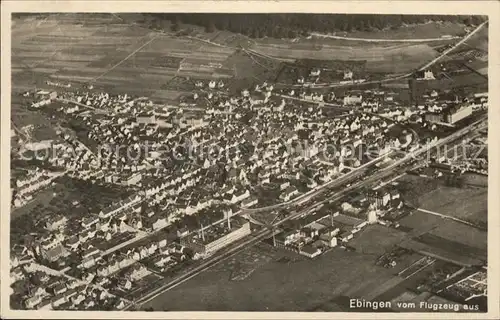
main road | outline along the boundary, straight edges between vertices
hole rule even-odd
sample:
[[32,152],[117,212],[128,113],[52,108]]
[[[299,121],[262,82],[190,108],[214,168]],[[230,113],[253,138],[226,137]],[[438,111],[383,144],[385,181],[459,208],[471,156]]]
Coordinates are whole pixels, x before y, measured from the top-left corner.
[[468,40],[488,23],[488,20],[479,25],[478,27],[468,34],[454,45],[454,46],[446,50],[440,55],[419,69],[420,71],[424,70],[428,68],[448,54],[454,50],[459,46]]
[[[471,38],[475,34],[483,28],[488,22],[488,20],[479,25],[472,31],[451,47],[443,52],[435,58],[418,69],[420,71],[424,70],[430,67],[454,50]],[[380,80],[367,81],[359,84],[362,85],[387,82],[406,78],[412,76],[413,72],[408,73],[392,77]],[[357,85],[354,83],[349,83],[345,84],[335,83],[331,84],[325,83],[312,86],[310,88],[330,88],[350,86]],[[296,88],[303,87],[303,84],[293,84],[295,85],[286,84],[287,87],[291,87]],[[276,87],[280,86],[279,82]]]

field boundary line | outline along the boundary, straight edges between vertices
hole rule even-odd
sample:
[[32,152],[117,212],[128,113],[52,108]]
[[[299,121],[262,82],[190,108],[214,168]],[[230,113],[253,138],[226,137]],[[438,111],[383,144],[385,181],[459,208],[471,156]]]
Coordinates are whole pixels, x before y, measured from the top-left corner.
[[142,49],[153,41],[158,38],[158,35],[154,35],[154,37],[138,48],[131,53],[126,57],[104,72],[98,76],[90,80],[89,83],[92,82],[94,82],[104,76],[111,71],[117,67],[130,58]]
[[341,40],[355,41],[370,42],[414,42],[418,43],[425,42],[444,41],[448,40],[459,39],[459,36],[448,37],[444,38],[434,38],[412,39],[393,39],[373,38],[375,39],[367,38],[346,37],[331,35],[314,32],[310,34],[315,37],[325,38],[329,38]]

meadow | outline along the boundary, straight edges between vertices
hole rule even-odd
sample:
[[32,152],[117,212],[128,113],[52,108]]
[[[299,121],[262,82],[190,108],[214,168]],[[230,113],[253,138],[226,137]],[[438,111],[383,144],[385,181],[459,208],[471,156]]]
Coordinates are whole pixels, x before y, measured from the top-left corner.
[[[153,307],[154,310],[185,311],[305,311],[322,304],[340,295],[355,296],[362,296],[391,281],[395,278],[389,269],[375,266],[373,256],[350,252],[337,248],[315,259],[302,259],[285,263],[276,260],[266,263],[245,279],[238,281],[231,281],[229,270],[213,271],[208,271],[201,274],[173,289],[164,293],[148,303],[144,307]],[[234,258],[239,259],[242,254]]]
[[[383,42],[377,43],[331,39],[254,39],[224,31],[206,33],[199,29],[181,25],[188,31],[186,36],[180,36],[167,31],[157,31],[142,27],[138,17],[120,17],[110,14],[91,15],[79,14],[53,14],[41,19],[26,17],[16,19],[12,32],[13,40],[12,61],[13,87],[17,92],[43,86],[47,80],[71,83],[75,86],[91,83],[97,88],[140,95],[149,95],[161,100],[177,99],[178,95],[166,93],[170,81],[176,77],[207,80],[215,78],[224,79],[234,78],[236,84],[246,85],[255,80],[273,80],[278,70],[276,64],[280,58],[330,60],[349,60],[366,61],[366,71],[373,73],[406,73],[438,55],[433,48],[436,42],[408,43],[397,43]],[[420,30],[424,33],[439,36],[445,34],[456,35],[460,28],[452,24],[443,25],[433,24],[406,27],[395,30],[373,32],[374,37],[383,38],[382,32],[389,38],[403,38]],[[240,45],[270,57],[247,56],[238,49]],[[438,43],[445,43],[451,40],[443,40]]]
[[361,31],[341,32],[342,36],[344,36],[355,38],[390,39],[418,39],[439,38],[444,35],[455,36],[459,36],[465,33],[463,24],[450,22],[431,22],[423,24],[418,24],[404,25],[397,29],[387,28],[383,30]]
[[[232,69],[221,69],[221,65],[234,53],[235,49],[219,47],[197,40],[154,31],[126,22],[112,15],[94,15],[62,14],[47,16],[44,20],[27,18],[17,19],[13,27],[12,73],[13,92],[19,92],[40,87],[47,87],[46,81],[70,83],[75,87],[92,84],[97,88],[136,95],[149,95],[158,100],[176,100],[180,94],[166,92],[168,82],[175,77],[182,76],[197,79],[227,78],[232,76]],[[188,64],[192,67],[182,67]]]
[[433,191],[421,196],[419,200],[420,208],[463,219],[469,219],[487,222],[487,188],[455,188],[442,186]]
[[332,60],[366,60],[366,67],[367,71],[377,72],[398,73],[407,72],[416,68],[426,61],[431,60],[438,55],[428,44],[419,44],[393,45],[389,46],[368,44],[346,46],[319,44],[315,46],[292,43],[284,44],[272,44],[256,43],[252,49],[264,54],[275,57],[301,59]]

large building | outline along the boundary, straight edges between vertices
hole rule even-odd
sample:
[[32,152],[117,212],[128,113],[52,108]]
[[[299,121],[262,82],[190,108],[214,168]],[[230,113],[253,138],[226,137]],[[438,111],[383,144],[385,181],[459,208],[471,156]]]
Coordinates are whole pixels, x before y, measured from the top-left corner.
[[150,113],[140,113],[142,114],[138,114],[136,118],[136,122],[140,124],[151,124],[156,122],[156,119],[154,114]]
[[435,77],[432,71],[428,70],[423,71],[417,72],[416,76],[417,80],[435,80]]
[[180,239],[180,244],[191,249],[197,253],[208,255],[242,238],[251,233],[250,225],[248,221],[240,217],[233,217],[225,222],[221,222],[221,224],[201,229],[199,232],[192,233]]
[[473,110],[473,106],[470,104],[464,104],[466,105],[456,106],[451,107],[446,111],[445,116],[445,121],[450,124],[453,124],[471,115]]
[[345,98],[343,99],[344,105],[353,105],[362,103],[363,99],[362,95],[360,94],[349,94],[343,97]]
[[449,106],[441,112],[433,112],[425,114],[425,120],[429,122],[433,122],[437,123],[442,122],[450,124],[453,124],[461,120],[466,118],[472,114],[473,110],[473,104],[464,104],[462,105],[457,105]]
[[433,112],[425,114],[424,119],[425,117],[425,121],[435,123],[443,122],[444,118],[444,116],[442,113],[436,112]]

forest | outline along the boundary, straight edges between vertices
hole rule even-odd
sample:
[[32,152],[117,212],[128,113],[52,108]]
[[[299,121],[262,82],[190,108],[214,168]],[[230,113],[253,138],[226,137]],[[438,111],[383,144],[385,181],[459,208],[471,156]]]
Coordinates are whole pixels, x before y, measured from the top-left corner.
[[206,32],[212,32],[218,30],[224,30],[242,34],[254,38],[270,37],[289,38],[294,38],[298,36],[306,36],[311,32],[317,32],[326,33],[342,31],[363,31],[380,30],[388,28],[398,28],[404,24],[419,24],[431,21],[456,22],[471,26],[480,24],[488,18],[481,16],[437,15],[391,15],[369,14],[306,14],[302,13],[272,14],[233,14],[221,13],[217,14],[195,13],[173,13],[169,14],[159,13],[145,14],[145,21],[150,27],[161,29],[167,21],[173,32],[179,30],[181,24],[190,24],[204,27]]

